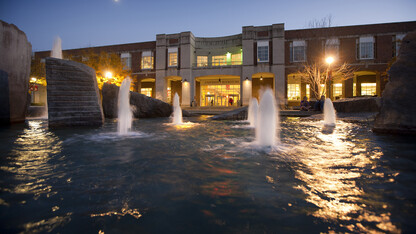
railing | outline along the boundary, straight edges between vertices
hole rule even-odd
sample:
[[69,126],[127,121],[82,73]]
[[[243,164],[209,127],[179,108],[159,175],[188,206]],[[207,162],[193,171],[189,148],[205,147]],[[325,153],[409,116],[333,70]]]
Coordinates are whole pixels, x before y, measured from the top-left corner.
[[194,68],[202,69],[217,68],[231,66],[240,66],[242,65],[242,61],[241,60],[239,61],[235,61],[213,62],[197,63],[193,63],[192,66]]

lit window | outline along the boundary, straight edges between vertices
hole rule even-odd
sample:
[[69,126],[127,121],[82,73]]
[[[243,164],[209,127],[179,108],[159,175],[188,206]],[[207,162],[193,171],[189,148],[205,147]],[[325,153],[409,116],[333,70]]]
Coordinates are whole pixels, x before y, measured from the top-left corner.
[[376,94],[376,83],[361,83],[361,96],[375,96]]
[[151,51],[147,51],[142,53],[141,66],[142,69],[153,69],[154,59],[153,55]]
[[242,63],[242,54],[240,53],[238,54],[232,54],[231,59],[231,64],[234,65],[241,65]]
[[288,91],[287,89],[288,96],[288,100],[300,100],[300,84],[288,84]]
[[[131,68],[131,54],[129,53],[121,53],[120,58],[121,56],[121,61],[123,65],[123,69],[126,70],[130,70]],[[82,57],[82,58],[84,62],[84,57]]]
[[335,83],[337,84],[333,84],[333,95],[335,98],[339,97],[339,99],[342,95],[342,83]]
[[141,88],[141,94],[148,96],[148,97],[152,97],[152,88]]
[[292,41],[294,42],[290,43],[290,61],[293,62],[302,62],[306,60],[305,58],[306,56],[305,51],[306,45],[305,41]]
[[226,61],[226,57],[225,55],[221,55],[219,56],[212,56],[212,65],[215,66],[222,66],[227,65]]
[[339,52],[339,44],[340,44],[338,39],[337,38],[333,38],[331,39],[327,39],[325,43],[325,57],[327,57],[331,56],[335,58],[338,58]]
[[310,97],[310,84],[306,84],[306,96],[308,99],[309,101]]
[[197,56],[197,67],[207,67],[208,65],[208,56]]
[[374,37],[360,37],[359,42],[359,59],[373,59],[374,57]]
[[168,66],[171,67],[176,67],[178,64],[178,48],[176,47],[172,48],[168,48],[168,61],[169,59]]
[[267,41],[261,41],[257,42],[257,61],[260,62],[268,62],[269,60],[269,42]]

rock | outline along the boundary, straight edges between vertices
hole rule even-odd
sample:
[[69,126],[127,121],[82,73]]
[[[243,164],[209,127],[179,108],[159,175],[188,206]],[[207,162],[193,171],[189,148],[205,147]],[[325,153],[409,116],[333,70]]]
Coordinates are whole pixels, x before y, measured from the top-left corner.
[[2,125],[6,125],[10,124],[10,113],[9,94],[9,86],[8,75],[6,71],[0,70],[0,124]]
[[96,77],[94,69],[83,64],[72,61],[53,58],[46,58],[46,72],[47,90],[48,112],[49,127],[66,126],[102,126],[104,119],[101,103]]
[[[6,23],[6,22],[0,20],[0,69],[7,73],[8,79],[8,91],[0,96],[0,102],[3,103],[1,107],[4,108],[8,108],[3,104],[9,101],[9,110],[3,110],[2,116],[5,114],[9,113],[9,123],[22,122],[24,121],[27,110],[28,103],[27,95],[28,97],[29,80],[31,59],[31,45],[28,41],[25,33],[18,29],[15,25]],[[4,91],[4,85],[6,81],[2,78],[2,85]],[[2,117],[1,122],[8,121]],[[8,100],[5,99],[8,94]]]
[[247,115],[248,107],[246,106],[230,111],[226,112],[222,114],[211,117],[212,120],[245,120],[247,119]]
[[358,97],[356,98],[349,98],[337,100],[333,102],[334,108],[335,108],[337,112],[349,113],[366,112],[379,112],[381,103],[381,98],[377,97]]
[[[146,118],[165,117],[169,117],[172,113],[173,109],[171,105],[160,100],[148,97],[146,95],[140,94],[136,92],[130,92],[130,103],[133,108],[133,113],[135,118]],[[104,114],[106,118],[118,118],[118,97],[119,87],[113,84],[104,84],[102,90],[103,102],[103,106]],[[185,117],[190,116],[189,113],[183,110],[183,116]]]
[[375,132],[397,134],[416,134],[416,97],[415,93],[416,87],[416,31],[407,34],[402,42],[398,58],[389,71],[389,80],[383,92],[381,109],[379,114],[376,118],[373,130]]

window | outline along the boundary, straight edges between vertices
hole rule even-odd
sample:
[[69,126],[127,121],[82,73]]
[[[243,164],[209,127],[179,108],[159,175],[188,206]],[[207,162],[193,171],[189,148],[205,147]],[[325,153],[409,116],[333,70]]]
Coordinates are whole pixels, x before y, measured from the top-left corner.
[[288,91],[287,89],[288,96],[288,100],[300,100],[300,84],[288,84]]
[[168,66],[171,67],[176,67],[178,64],[178,48],[176,47],[172,48],[168,48]]
[[331,39],[327,39],[325,43],[325,57],[331,56],[335,58],[338,58],[339,56],[339,44],[340,44],[338,39],[337,38],[333,38]]
[[405,34],[398,34],[400,35],[396,35],[395,40],[395,56],[398,56],[399,54],[400,47],[403,39],[405,36]]
[[337,84],[333,84],[333,97],[337,98],[335,99],[342,97],[342,83],[335,83]]
[[290,61],[293,62],[302,62],[306,60],[306,53],[305,47],[306,49],[306,45],[305,41],[292,41],[294,42],[290,43]]
[[[120,58],[121,56],[121,61],[123,65],[123,70],[130,70],[131,68],[131,54],[129,53],[121,53]],[[84,60],[84,57],[83,58]]]
[[360,37],[359,40],[359,59],[373,59],[374,57],[374,37]]
[[207,67],[208,65],[208,56],[197,56],[197,67]]
[[141,88],[141,94],[148,96],[148,97],[152,97],[152,88]]
[[372,96],[376,95],[376,83],[361,83],[361,96],[365,96],[367,95]]
[[212,65],[215,66],[222,66],[227,65],[226,58],[226,56],[225,55],[221,55],[219,56],[212,56]]
[[150,51],[146,51],[142,53],[141,66],[142,69],[153,69],[153,65],[154,61],[153,53]]
[[305,95],[308,99],[309,101],[310,99],[310,84],[306,84],[306,95]]
[[257,61],[260,62],[268,62],[269,60],[269,42],[267,41],[258,41],[257,44]]
[[242,63],[242,54],[240,53],[238,54],[232,54],[231,59],[231,65],[241,65]]

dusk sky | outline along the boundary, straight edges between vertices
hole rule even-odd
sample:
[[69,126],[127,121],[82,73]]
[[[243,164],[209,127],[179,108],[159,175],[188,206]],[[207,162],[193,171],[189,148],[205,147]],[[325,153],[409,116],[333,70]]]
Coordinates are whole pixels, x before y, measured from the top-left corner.
[[416,0],[371,0],[279,1],[274,0],[260,1],[247,0],[207,1],[191,1],[187,0],[167,1],[99,0],[0,0],[0,19],[8,23],[14,24],[26,33],[34,51],[50,50],[56,36],[61,36],[63,49],[69,49],[86,47],[149,41],[154,41],[157,34],[190,31],[197,37],[207,37],[226,36],[241,33],[243,26],[258,26],[284,23],[286,30],[307,28],[309,21],[332,15],[332,26],[341,26],[392,22],[411,21],[416,21]]

